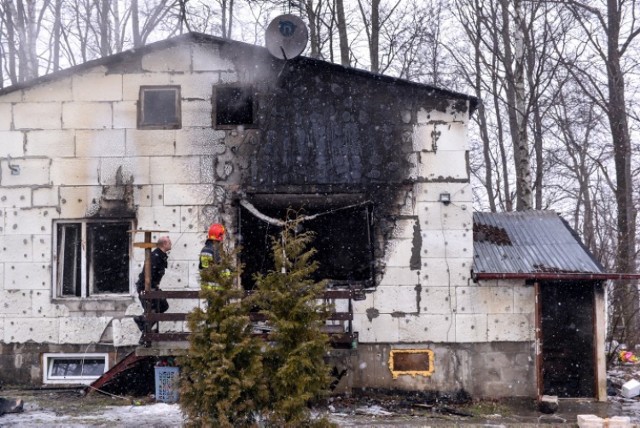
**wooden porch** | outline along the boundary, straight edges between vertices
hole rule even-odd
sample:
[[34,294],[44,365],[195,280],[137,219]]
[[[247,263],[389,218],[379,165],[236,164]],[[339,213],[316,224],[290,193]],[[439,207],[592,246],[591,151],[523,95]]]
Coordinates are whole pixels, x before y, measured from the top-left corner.
[[[196,290],[181,290],[179,291],[146,291],[140,295],[145,311],[142,316],[147,326],[155,322],[156,324],[142,333],[141,344],[136,351],[136,355],[143,356],[159,356],[178,355],[186,353],[189,346],[189,332],[174,332],[162,331],[162,323],[173,322],[183,322],[187,320],[187,313],[168,312],[164,313],[152,313],[150,300],[163,298],[170,300],[190,299],[195,300],[199,299],[200,292]],[[358,333],[353,331],[352,321],[353,317],[352,301],[362,299],[365,295],[359,286],[342,286],[338,287],[328,287],[323,294],[324,302],[334,308],[339,301],[339,307],[346,307],[346,310],[335,310],[331,312],[326,324],[323,329],[329,336],[330,343],[333,349],[356,349],[358,340]],[[267,322],[266,318],[261,313],[250,313],[251,320],[255,325],[254,334],[268,337],[268,333],[261,322]]]

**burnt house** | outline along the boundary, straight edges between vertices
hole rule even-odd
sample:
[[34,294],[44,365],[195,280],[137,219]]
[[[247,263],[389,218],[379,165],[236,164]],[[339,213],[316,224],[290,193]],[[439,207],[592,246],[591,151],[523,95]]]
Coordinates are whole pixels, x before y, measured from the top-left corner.
[[[303,57],[286,60],[275,58],[263,47],[191,33],[67,69],[26,83],[0,90],[0,128],[4,150],[0,156],[0,302],[0,380],[12,384],[90,383],[132,351],[148,353],[137,346],[140,333],[132,319],[142,311],[134,286],[146,256],[138,241],[168,233],[174,243],[162,290],[198,293],[198,255],[210,223],[223,222],[230,230],[228,246],[241,245],[245,274],[238,280],[244,289],[252,289],[252,274],[270,269],[268,239],[279,231],[270,219],[282,219],[290,208],[309,217],[302,226],[317,233],[315,245],[321,267],[316,274],[336,290],[349,290],[350,299],[336,300],[336,309],[349,315],[332,321],[332,329],[348,333],[349,342],[338,359],[347,370],[341,388],[368,387],[442,391],[465,389],[475,396],[536,396],[536,276],[503,277],[512,267],[487,268],[481,261],[494,257],[479,242],[501,249],[518,242],[503,223],[494,228],[505,232],[488,234],[482,217],[474,221],[469,173],[467,127],[478,100],[464,94]],[[188,335],[180,314],[189,311],[198,300],[174,299],[160,333]],[[601,291],[593,284],[593,309],[600,321]],[[593,333],[594,352],[600,352],[601,337]],[[598,388],[576,393],[602,397]],[[600,272],[595,264],[579,272]],[[543,258],[541,266],[555,266]],[[600,370],[600,359],[591,363]]]

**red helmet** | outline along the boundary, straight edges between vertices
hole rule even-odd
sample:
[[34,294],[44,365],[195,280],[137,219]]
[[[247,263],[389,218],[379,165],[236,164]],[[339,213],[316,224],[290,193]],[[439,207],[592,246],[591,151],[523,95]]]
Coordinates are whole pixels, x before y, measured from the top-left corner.
[[208,239],[210,239],[218,241],[222,241],[224,237],[225,232],[225,228],[222,224],[216,223],[210,226],[208,233]]

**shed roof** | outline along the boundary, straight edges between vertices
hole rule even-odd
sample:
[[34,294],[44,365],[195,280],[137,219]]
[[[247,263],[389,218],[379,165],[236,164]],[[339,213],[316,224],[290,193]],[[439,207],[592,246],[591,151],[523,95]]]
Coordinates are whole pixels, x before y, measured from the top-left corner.
[[550,211],[525,211],[523,212],[490,213],[474,212],[473,232],[474,236],[474,252],[473,273],[476,278],[514,278],[532,279],[539,278],[549,279],[553,278],[578,277],[585,279],[615,279],[604,272],[604,268],[584,245],[573,229],[557,213]]

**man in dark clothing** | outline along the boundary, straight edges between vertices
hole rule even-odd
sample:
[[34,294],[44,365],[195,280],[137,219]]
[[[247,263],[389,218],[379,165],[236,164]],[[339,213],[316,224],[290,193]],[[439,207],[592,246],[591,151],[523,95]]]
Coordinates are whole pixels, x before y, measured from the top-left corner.
[[[157,246],[151,253],[150,259],[151,269],[150,287],[152,291],[160,290],[159,286],[168,265],[167,261],[169,252],[172,246],[171,239],[167,236],[163,236],[158,239]],[[155,299],[150,302],[152,311],[156,313],[163,313],[167,311],[169,307],[168,302],[164,299]],[[136,282],[136,286],[139,297],[145,290],[145,273],[144,266]],[[145,322],[141,316],[135,316],[134,320],[141,331],[145,331]],[[143,307],[148,304],[141,300]],[[150,325],[149,329],[154,326]]]

